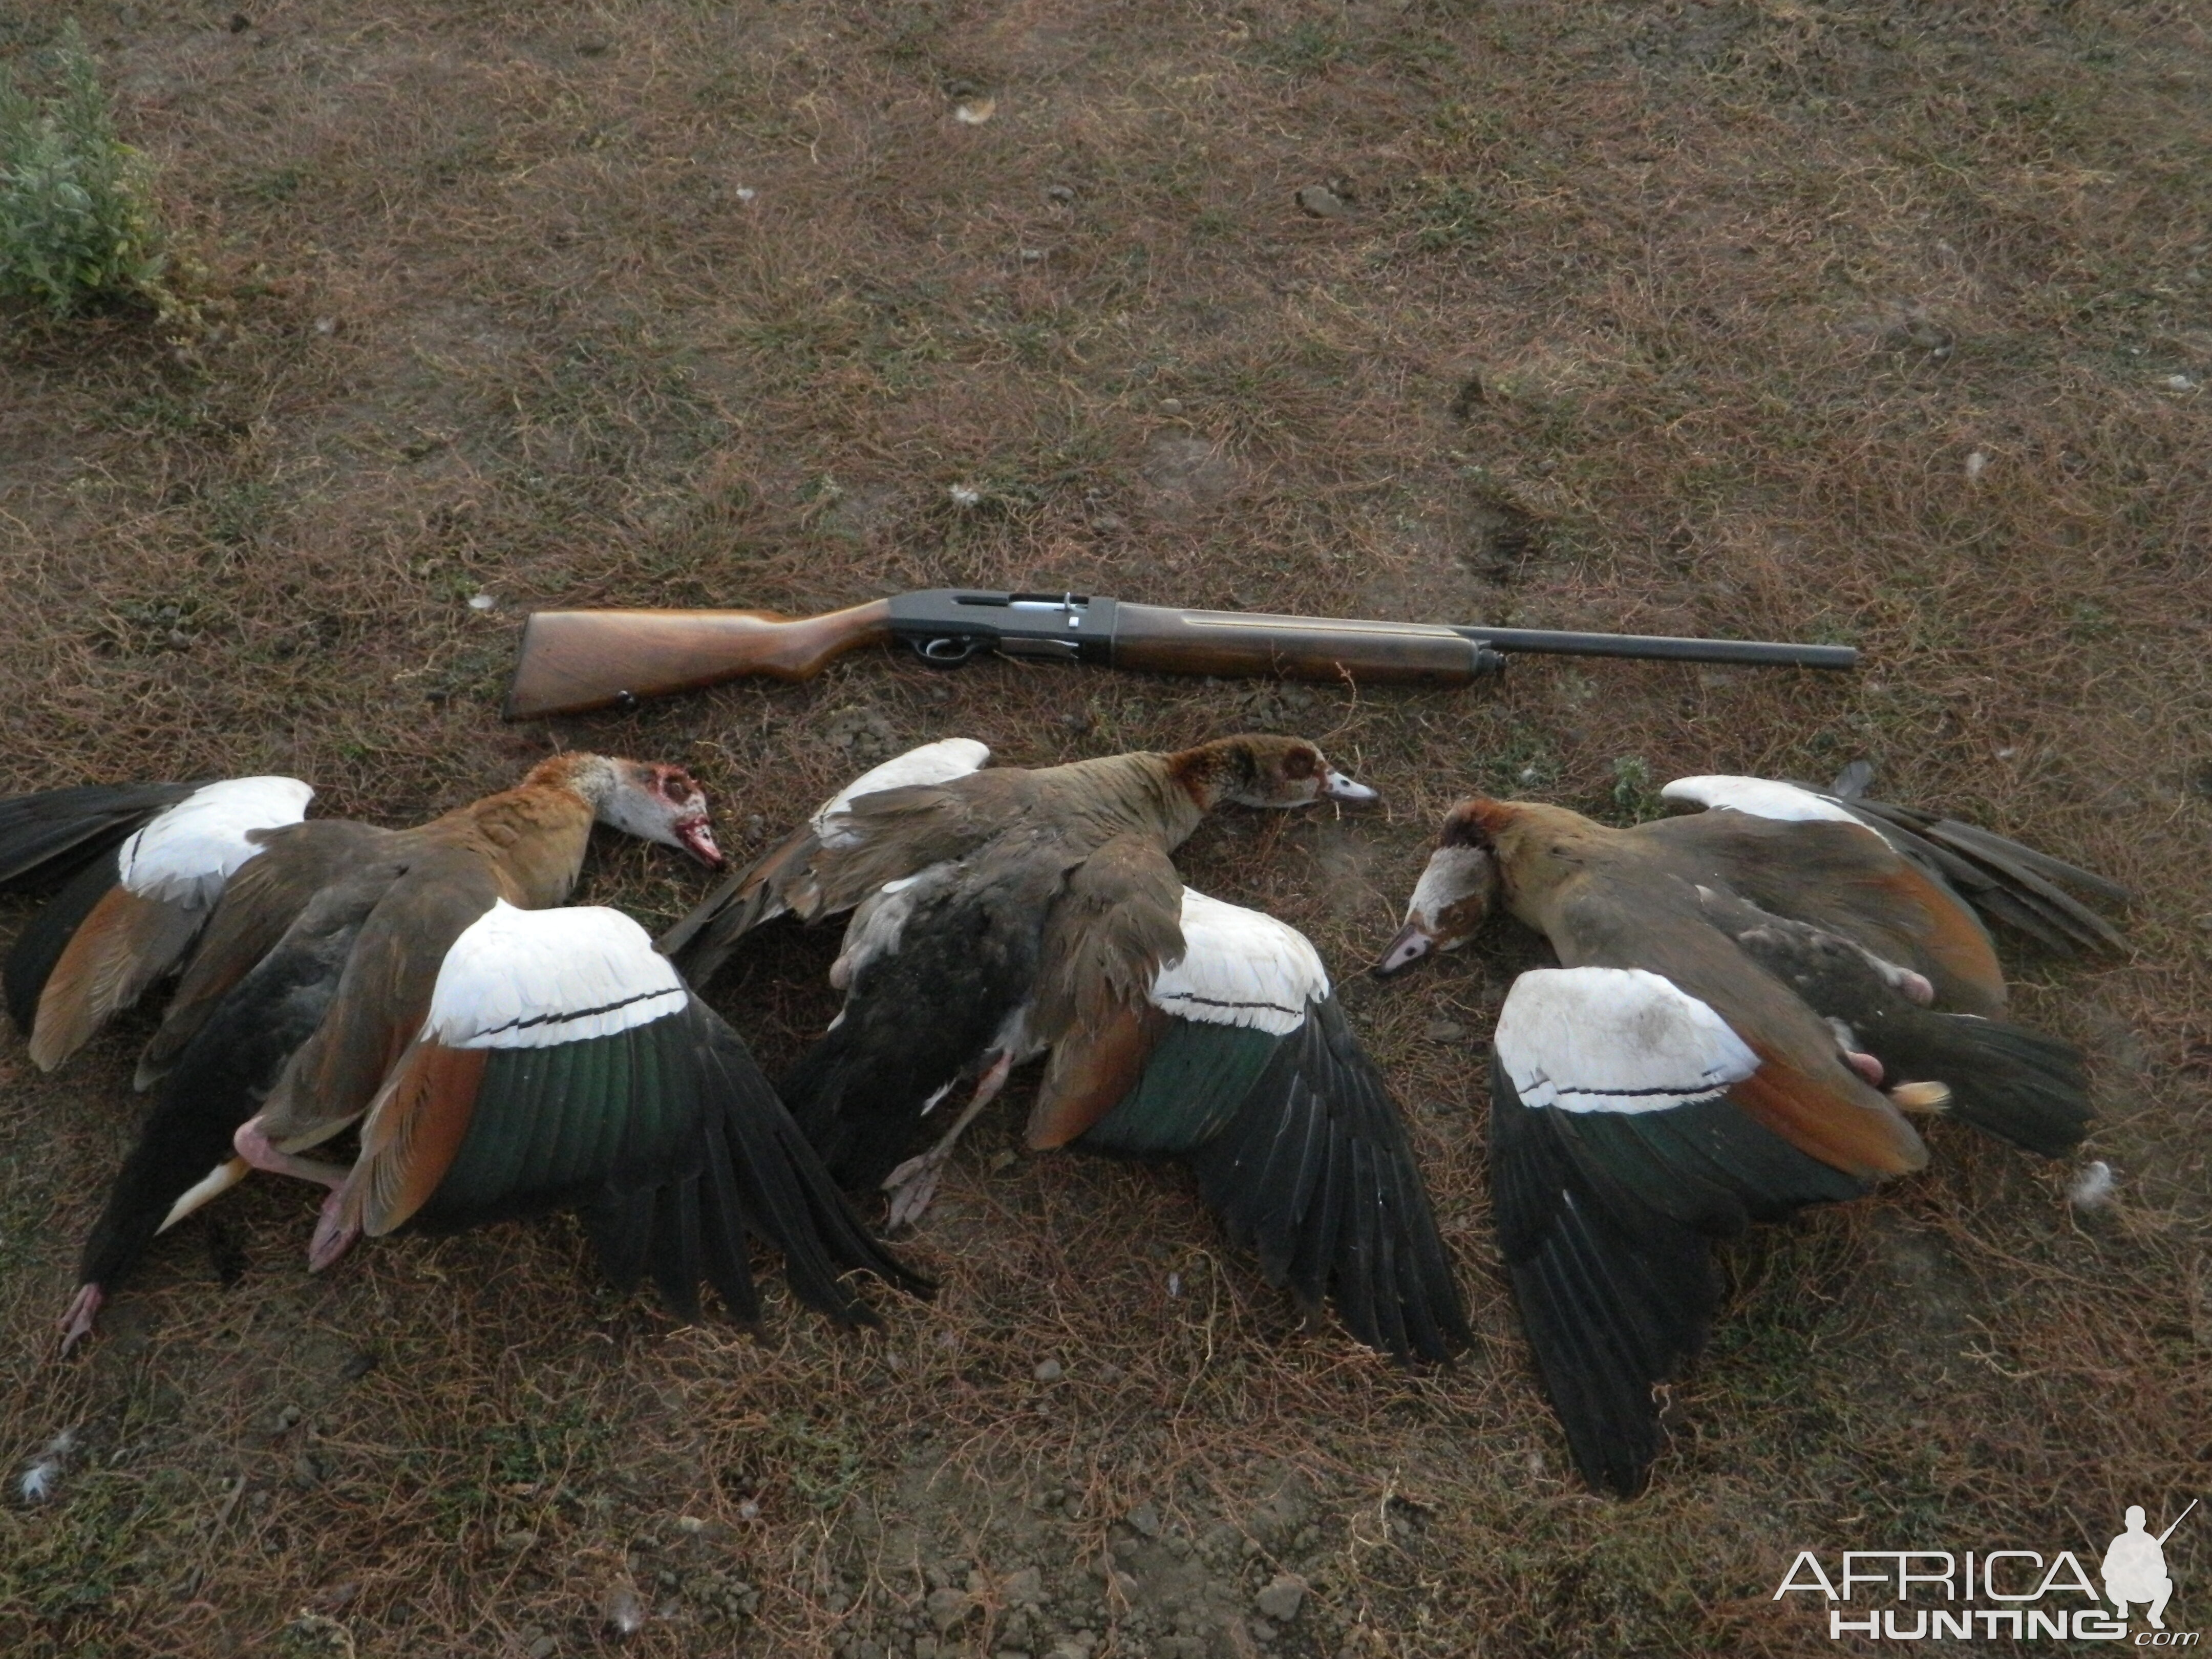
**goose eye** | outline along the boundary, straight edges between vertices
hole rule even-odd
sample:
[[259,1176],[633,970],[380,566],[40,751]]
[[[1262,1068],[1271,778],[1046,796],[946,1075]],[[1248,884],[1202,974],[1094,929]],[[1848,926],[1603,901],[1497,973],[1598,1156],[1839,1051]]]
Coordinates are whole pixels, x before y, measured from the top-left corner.
[[664,775],[661,780],[661,792],[671,802],[682,803],[693,793],[693,786],[686,775],[679,771],[672,771]]

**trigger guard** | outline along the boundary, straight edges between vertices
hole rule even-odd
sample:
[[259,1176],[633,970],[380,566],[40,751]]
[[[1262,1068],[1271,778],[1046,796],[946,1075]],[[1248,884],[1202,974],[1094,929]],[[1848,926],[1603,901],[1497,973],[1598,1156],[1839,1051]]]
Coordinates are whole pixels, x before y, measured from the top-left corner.
[[913,649],[921,659],[933,666],[951,667],[962,665],[988,647],[988,641],[972,635],[955,636],[947,635],[913,641]]

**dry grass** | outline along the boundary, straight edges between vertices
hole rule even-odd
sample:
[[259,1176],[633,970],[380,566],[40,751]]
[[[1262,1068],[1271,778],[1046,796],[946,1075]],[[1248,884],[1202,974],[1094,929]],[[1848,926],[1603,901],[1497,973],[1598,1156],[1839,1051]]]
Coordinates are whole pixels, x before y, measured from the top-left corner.
[[[1736,1251],[1736,1293],[1647,1500],[1599,1503],[1569,1478],[1491,1264],[1481,1178],[1480,1041],[1522,942],[1345,997],[1410,1109],[1483,1339],[1454,1374],[1411,1377],[1289,1322],[1173,1177],[1059,1157],[991,1167],[1012,1128],[977,1136],[914,1249],[946,1290],[854,1340],[780,1311],[758,1344],[604,1297],[562,1225],[379,1245],[320,1280],[301,1271],[310,1200],[265,1182],[166,1242],[83,1363],[50,1363],[75,1245],[131,1124],[125,1035],[56,1081],[0,1052],[0,1447],[27,1455],[65,1425],[89,1448],[52,1505],[0,1510],[0,1646],[11,1654],[522,1655],[593,1650],[611,1595],[641,1598],[637,1653],[910,1651],[933,1571],[981,1604],[945,1652],[1035,1651],[1080,1626],[1116,1658],[1244,1650],[1121,1605],[1085,1568],[1117,1538],[1149,1584],[1182,1525],[1212,1584],[1240,1598],[1285,1564],[1318,1586],[1274,1654],[1786,1653],[1832,1646],[1770,1590],[1799,1547],[2093,1547],[2131,1501],[2172,1512],[2212,1481],[2207,1101],[2212,1071],[2212,720],[2207,41],[2181,6],[1351,4],[514,6],[270,3],[234,33],[204,7],[76,6],[215,297],[213,333],[179,353],[131,323],[14,325],[0,403],[9,718],[0,788],[280,769],[317,781],[325,809],[399,822],[501,783],[555,742],[684,759],[712,780],[738,848],[762,844],[853,767],[836,736],[976,734],[1017,763],[1185,741],[1253,722],[1308,729],[1389,801],[1364,819],[1224,820],[1190,848],[1193,882],[1293,919],[1347,975],[1385,938],[1436,816],[1470,785],[1527,789],[1613,814],[1648,805],[1635,780],[1733,769],[1818,777],[1865,753],[1898,798],[1943,802],[2136,884],[2135,959],[2103,966],[2019,958],[2027,1009],[2094,1049],[2122,1206],[2076,1218],[2056,1170],[1941,1130],[1929,1175]],[[1528,661],[1494,695],[1297,696],[994,663],[945,678],[890,659],[848,660],[806,689],[744,688],[562,727],[501,728],[495,699],[527,604],[730,602],[806,608],[933,582],[1091,587],[1134,599],[1856,641],[1871,665],[1856,680]],[[823,939],[775,939],[716,994],[772,1064],[827,1017]],[[587,890],[665,920],[697,887],[659,854],[608,846]],[[2185,1628],[2212,1606],[2210,1534],[2170,1544]],[[0,10],[0,52],[30,54],[55,20],[21,3]],[[1341,179],[1343,217],[1302,216],[1294,189]],[[1042,1570],[1048,1606],[1017,1620],[1005,1577]],[[1157,1545],[1114,1525],[1147,1499],[1167,1523]]]

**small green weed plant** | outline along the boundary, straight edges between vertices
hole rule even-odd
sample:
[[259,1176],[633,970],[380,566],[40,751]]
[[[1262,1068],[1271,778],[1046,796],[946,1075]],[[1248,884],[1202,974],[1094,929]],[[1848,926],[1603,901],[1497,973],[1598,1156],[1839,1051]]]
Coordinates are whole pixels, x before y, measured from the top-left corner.
[[29,302],[60,317],[131,304],[150,305],[167,314],[175,307],[166,278],[168,265],[151,203],[149,164],[140,152],[120,141],[93,58],[72,19],[57,47],[58,88],[50,97],[33,98],[6,68],[0,66],[0,299]]

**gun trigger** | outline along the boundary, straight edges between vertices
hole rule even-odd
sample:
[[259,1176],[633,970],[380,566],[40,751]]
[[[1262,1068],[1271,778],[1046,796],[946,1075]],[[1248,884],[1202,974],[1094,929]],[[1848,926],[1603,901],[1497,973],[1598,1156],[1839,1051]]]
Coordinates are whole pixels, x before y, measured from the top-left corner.
[[913,642],[915,652],[923,660],[933,665],[946,667],[959,665],[987,647],[987,641],[970,636],[941,636]]

